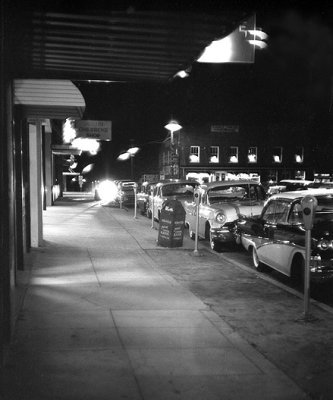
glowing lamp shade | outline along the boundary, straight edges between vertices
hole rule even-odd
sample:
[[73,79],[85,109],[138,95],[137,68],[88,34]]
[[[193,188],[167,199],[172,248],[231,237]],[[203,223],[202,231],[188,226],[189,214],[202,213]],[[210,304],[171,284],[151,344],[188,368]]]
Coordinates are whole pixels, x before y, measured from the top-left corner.
[[218,163],[219,161],[218,162],[218,157],[216,156],[211,156],[210,158],[210,162],[213,163]]
[[139,147],[132,147],[128,149],[127,152],[128,153],[131,155],[134,155],[140,150]]
[[175,121],[172,121],[166,125],[165,126],[166,129],[172,132],[175,132],[181,129],[183,127],[180,125]]
[[121,154],[120,154],[117,159],[117,160],[122,161],[128,160],[131,156],[132,155],[128,152],[126,152]]
[[237,156],[234,155],[230,157],[230,162],[233,163],[237,163],[238,161],[238,160]]
[[197,61],[201,63],[215,63],[228,62],[231,60],[233,51],[232,40],[231,36],[228,36],[220,40],[213,41],[210,45],[206,47],[203,53]]

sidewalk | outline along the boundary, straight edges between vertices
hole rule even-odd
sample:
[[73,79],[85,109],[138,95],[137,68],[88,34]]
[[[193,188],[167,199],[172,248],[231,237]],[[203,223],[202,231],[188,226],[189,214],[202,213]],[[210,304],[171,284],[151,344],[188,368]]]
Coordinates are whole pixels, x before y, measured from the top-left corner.
[[[29,276],[22,276],[28,281],[23,304],[19,312],[14,341],[1,384],[0,395],[3,400],[93,399],[100,400],[136,399],[145,400],[175,399],[202,400],[240,400],[244,399],[295,400],[308,398],[296,384],[238,335],[229,325],[198,298],[166,272],[147,254],[151,250],[158,250],[160,256],[177,268],[185,254],[189,258],[194,244],[185,236],[182,251],[158,247],[156,243],[157,231],[150,228],[151,222],[142,216],[134,220],[132,211],[101,207],[95,202],[82,202],[65,199],[47,210],[44,215],[44,230],[45,246],[33,251],[31,255],[32,268]],[[208,251],[205,257],[205,267],[210,263],[210,256]],[[212,264],[216,262],[212,254]]]

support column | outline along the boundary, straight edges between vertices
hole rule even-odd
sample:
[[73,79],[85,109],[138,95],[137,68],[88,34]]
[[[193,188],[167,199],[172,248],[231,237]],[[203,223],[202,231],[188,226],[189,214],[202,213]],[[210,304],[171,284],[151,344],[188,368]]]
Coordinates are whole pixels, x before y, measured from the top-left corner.
[[52,160],[51,137],[51,133],[52,132],[47,129],[45,129],[44,134],[45,139],[44,140],[44,152],[45,166],[44,164],[45,172],[45,186],[44,191],[45,189],[46,205],[47,207],[52,205],[52,188],[53,184],[52,173]]
[[42,156],[42,126],[40,120],[36,120],[36,125],[29,124],[29,147],[30,181],[30,209],[31,231],[31,247],[38,247],[42,245],[43,236],[42,195],[42,164],[41,160]]

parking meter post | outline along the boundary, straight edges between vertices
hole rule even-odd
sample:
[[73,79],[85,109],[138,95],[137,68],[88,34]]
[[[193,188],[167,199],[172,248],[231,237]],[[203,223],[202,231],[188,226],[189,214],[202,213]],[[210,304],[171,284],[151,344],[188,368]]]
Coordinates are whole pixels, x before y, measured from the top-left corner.
[[199,204],[197,204],[196,207],[196,218],[195,235],[195,243],[194,254],[199,254],[198,247],[198,237],[199,219]]
[[194,255],[199,255],[198,246],[198,238],[199,220],[199,211],[200,203],[201,193],[199,189],[195,189],[194,194],[194,199],[196,206],[195,205],[196,215],[195,234],[195,245],[194,252],[193,250]]
[[310,277],[310,271],[311,249],[311,231],[313,227],[313,223],[315,211],[317,207],[317,200],[314,196],[308,195],[301,200],[301,205],[302,209],[304,226],[305,230],[305,255],[304,278],[304,320],[310,320],[309,311],[309,299]]
[[151,229],[154,229],[154,203],[153,190],[151,193],[151,200],[152,198],[151,203]]
[[305,235],[305,246],[306,250],[305,255],[305,260],[304,281],[304,316],[306,320],[309,316],[309,299],[310,277],[310,268],[311,246],[311,230],[306,230]]
[[137,184],[134,184],[133,188],[134,192],[134,219],[138,218],[137,217]]

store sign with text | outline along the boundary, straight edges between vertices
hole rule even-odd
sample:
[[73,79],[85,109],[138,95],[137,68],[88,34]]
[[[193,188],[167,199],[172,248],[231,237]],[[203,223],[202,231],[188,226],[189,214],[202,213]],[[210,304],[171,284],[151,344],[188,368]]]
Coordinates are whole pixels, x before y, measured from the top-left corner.
[[94,139],[101,140],[110,141],[112,137],[112,121],[87,120],[78,120],[75,124],[76,129],[77,133],[77,137]]

